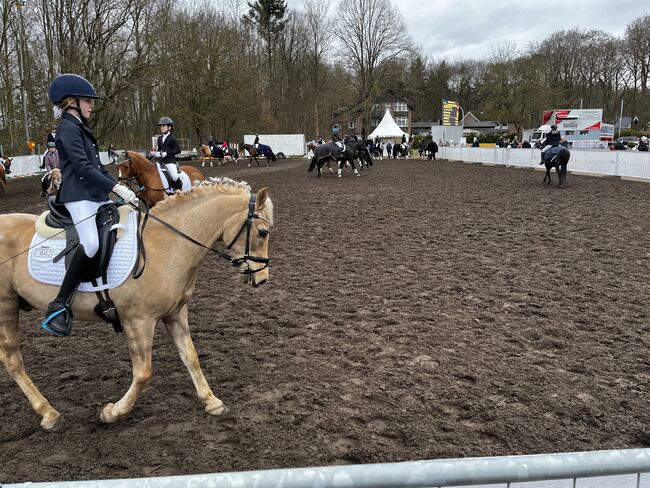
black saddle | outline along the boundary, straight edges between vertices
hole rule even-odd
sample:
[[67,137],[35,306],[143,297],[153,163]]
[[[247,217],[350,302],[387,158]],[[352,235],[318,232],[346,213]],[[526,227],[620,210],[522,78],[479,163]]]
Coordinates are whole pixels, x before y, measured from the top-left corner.
[[[118,223],[119,217],[117,206],[113,203],[101,205],[97,212],[96,221],[99,238],[99,249],[96,255],[91,260],[82,277],[82,281],[89,282],[94,282],[101,277],[106,279],[108,266],[117,238],[117,231],[113,226]],[[72,251],[79,245],[79,237],[70,214],[63,204],[57,202],[55,196],[51,196],[48,200],[49,213],[44,220],[49,227],[65,229],[66,237],[66,247],[52,261],[57,262],[65,255],[66,269],[70,260],[74,254]]]

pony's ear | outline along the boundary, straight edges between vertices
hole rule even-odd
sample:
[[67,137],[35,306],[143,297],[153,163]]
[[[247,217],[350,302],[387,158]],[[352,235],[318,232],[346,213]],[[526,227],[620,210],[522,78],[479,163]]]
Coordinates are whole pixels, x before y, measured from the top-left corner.
[[256,202],[256,209],[257,211],[261,210],[264,206],[266,202],[267,198],[269,194],[269,190],[267,188],[263,188],[258,192]]

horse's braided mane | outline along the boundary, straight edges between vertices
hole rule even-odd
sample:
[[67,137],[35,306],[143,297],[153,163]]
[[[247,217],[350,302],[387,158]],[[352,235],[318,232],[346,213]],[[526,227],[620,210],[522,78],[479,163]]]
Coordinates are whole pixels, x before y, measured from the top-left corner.
[[218,192],[231,194],[242,193],[249,197],[251,193],[251,188],[247,182],[243,181],[236,181],[230,178],[224,177],[219,178],[213,177],[205,181],[199,183],[188,190],[176,193],[166,198],[157,204],[152,210],[153,213],[163,212],[168,209],[176,206],[183,202],[196,198],[201,194]]

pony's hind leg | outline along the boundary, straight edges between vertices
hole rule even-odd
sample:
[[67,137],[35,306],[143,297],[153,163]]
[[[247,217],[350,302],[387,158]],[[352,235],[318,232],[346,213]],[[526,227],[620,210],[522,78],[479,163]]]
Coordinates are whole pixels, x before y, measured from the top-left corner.
[[166,327],[175,344],[183,362],[189,372],[195,387],[198,397],[205,406],[205,410],[208,414],[215,415],[219,415],[225,412],[226,408],[221,400],[214,395],[203,374],[197,353],[190,335],[188,320],[188,312],[187,305],[184,305],[176,312],[162,319]]
[[19,346],[20,346],[18,322],[18,298],[5,296],[0,291],[0,361],[4,364],[5,368],[26,396],[35,412],[41,417],[40,425],[44,430],[49,431],[55,430],[60,424],[61,416],[41,393],[26,373]]
[[130,388],[118,402],[106,404],[102,409],[99,416],[100,420],[105,423],[112,423],[127,415],[132,410],[139,395],[150,381],[152,374],[152,345],[156,320],[145,318],[125,324],[124,328],[132,363],[133,380]]

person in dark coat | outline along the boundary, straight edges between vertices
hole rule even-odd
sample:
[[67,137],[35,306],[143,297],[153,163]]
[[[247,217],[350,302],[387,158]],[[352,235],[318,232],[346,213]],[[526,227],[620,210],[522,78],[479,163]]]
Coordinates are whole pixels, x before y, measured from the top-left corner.
[[649,149],[648,139],[646,136],[642,136],[640,139],[637,149],[638,151],[647,152]]
[[182,190],[182,183],[177,162],[175,156],[181,152],[180,146],[173,134],[173,120],[168,117],[162,117],[158,123],[161,134],[158,138],[157,145],[157,150],[154,155],[159,160],[159,164],[164,165],[172,181],[172,188],[169,189],[172,193],[176,190]]
[[75,247],[58,294],[48,306],[45,319],[42,324],[42,329],[59,336],[68,336],[72,327],[72,315],[71,306],[83,272],[99,249],[99,239],[96,225],[95,216],[100,206],[110,202],[108,195],[112,191],[128,203],[137,197],[132,191],[119,183],[101,164],[98,149],[98,144],[88,123],[93,113],[95,99],[101,99],[91,84],[84,78],[75,74],[63,74],[54,79],[49,88],[49,99],[55,106],[55,113],[61,118],[56,135],[55,142],[60,161],[62,176],[62,182],[56,201],[64,204],[71,216],[79,238],[79,245]]
[[544,164],[544,154],[548,149],[552,147],[559,146],[561,142],[561,134],[556,124],[552,124],[551,129],[548,134],[544,142],[543,147],[541,151],[541,162],[538,164]]
[[54,143],[55,141],[57,129],[57,127],[58,126],[54,125],[51,127],[51,131],[47,136],[47,143],[53,142]]
[[530,142],[527,140],[526,140],[522,143],[521,147],[524,148],[531,148]]
[[390,141],[387,141],[386,145],[386,149],[389,160],[390,159],[392,152],[392,145]]
[[47,142],[47,150],[45,155],[43,159],[43,163],[44,169],[48,172],[41,178],[42,190],[39,196],[46,196],[46,192],[50,182],[50,175],[53,170],[57,168],[60,169],[60,163],[59,156],[57,151],[55,142]]
[[402,134],[401,139],[401,143],[404,144],[407,142],[406,139],[406,135],[404,134]]
[[259,136],[256,132],[253,145],[257,150],[259,143]]

